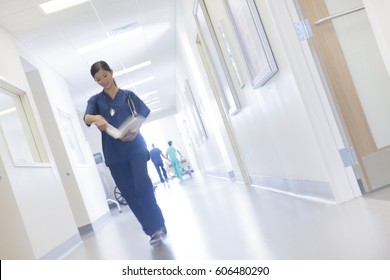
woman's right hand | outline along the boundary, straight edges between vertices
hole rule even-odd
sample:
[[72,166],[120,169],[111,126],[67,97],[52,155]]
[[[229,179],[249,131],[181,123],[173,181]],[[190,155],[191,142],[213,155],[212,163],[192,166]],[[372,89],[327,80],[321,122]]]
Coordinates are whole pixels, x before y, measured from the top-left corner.
[[96,115],[95,118],[94,124],[97,126],[100,131],[105,131],[107,127],[107,120],[106,122],[105,118],[100,115]]

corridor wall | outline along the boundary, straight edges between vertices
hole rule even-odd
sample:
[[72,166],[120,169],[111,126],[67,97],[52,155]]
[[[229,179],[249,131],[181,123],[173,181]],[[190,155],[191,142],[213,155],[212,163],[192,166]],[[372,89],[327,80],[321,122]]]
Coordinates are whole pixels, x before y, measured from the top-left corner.
[[[3,166],[1,176],[7,179],[0,181],[1,187],[6,189],[5,196],[0,197],[0,201],[7,200],[8,202],[1,203],[3,207],[9,206],[11,201],[15,201],[11,209],[2,209],[0,224],[8,225],[1,231],[0,255],[1,259],[51,259],[56,258],[81,242],[80,234],[92,231],[104,223],[110,214],[104,191],[90,148],[84,137],[69,93],[68,86],[55,72],[11,37],[7,32],[0,28],[1,53],[0,58],[0,76],[11,89],[15,88],[18,92],[26,97],[31,110],[31,128],[41,141],[37,144],[48,154],[42,163],[18,165],[13,160],[7,149],[6,143],[0,139],[1,159]],[[72,148],[73,143],[79,144],[79,150],[75,152]]]
[[[1,207],[0,222],[1,227],[0,236],[0,259],[35,259],[44,258],[53,254],[62,246],[72,246],[80,242],[79,234],[53,158],[47,140],[43,136],[43,144],[48,153],[49,158],[47,163],[37,164],[15,165],[8,151],[4,137],[0,137],[1,161],[0,168],[1,175],[0,187],[1,191],[0,202]],[[37,121],[39,132],[44,135],[37,111],[15,46],[12,40],[6,32],[0,28],[0,40],[1,44],[0,61],[0,76],[3,81],[2,86],[12,85],[25,93],[31,102],[33,114]]]
[[389,29],[390,20],[387,12],[390,7],[390,2],[386,1],[376,0],[363,0],[364,5],[371,24],[381,53],[388,72],[390,76],[390,27]]
[[[246,73],[242,55],[239,51],[238,43],[222,2],[218,1],[205,0],[212,24],[232,80],[242,108],[237,114],[228,117],[238,144],[239,151],[250,177],[251,185],[290,194],[333,203],[338,203],[352,199],[361,194],[352,170],[345,167],[338,151],[341,147],[340,136],[328,103],[324,102],[326,98],[324,91],[317,92],[319,86],[324,87],[316,80],[311,80],[306,78],[317,74],[306,63],[299,43],[286,1],[256,1],[257,6],[274,56],[278,66],[278,71],[263,87],[253,88]],[[212,84],[196,47],[195,39],[199,33],[193,15],[194,0],[186,0],[177,3],[178,14],[182,15],[178,27],[178,38],[185,35],[192,44],[192,52],[196,58],[199,71],[203,76],[203,87],[207,89],[207,96],[213,96]],[[204,93],[193,75],[194,71],[182,46],[178,45],[183,63],[179,64],[181,76],[178,80],[188,79],[196,88],[196,93],[201,100]],[[222,36],[218,29],[220,22],[225,22],[225,32],[230,41],[231,46],[245,85],[241,88],[235,76]],[[207,141],[197,149],[197,153],[212,154],[218,149],[217,142]],[[204,163],[206,173],[221,165],[221,157],[211,157]],[[215,110],[205,112],[209,118],[219,119],[224,112]],[[215,131],[206,123],[206,130],[210,139],[215,138]],[[232,166],[236,174],[241,172],[232,158]],[[224,141],[229,143],[229,138],[225,136]],[[305,77],[301,74],[310,75]]]

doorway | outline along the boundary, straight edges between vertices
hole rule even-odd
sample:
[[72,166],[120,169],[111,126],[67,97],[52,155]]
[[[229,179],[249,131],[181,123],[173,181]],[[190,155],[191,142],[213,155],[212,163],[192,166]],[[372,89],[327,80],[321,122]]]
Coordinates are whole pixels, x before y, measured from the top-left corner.
[[329,95],[334,106],[336,115],[340,118],[340,129],[344,132],[346,144],[352,159],[352,164],[360,184],[363,194],[390,184],[390,127],[388,123],[390,113],[390,78],[383,62],[368,18],[365,12],[362,0],[347,0],[343,1],[335,0],[294,0],[295,5],[302,20],[308,19],[313,36],[308,40],[314,56],[318,58],[317,67],[323,72],[324,82],[329,90]]

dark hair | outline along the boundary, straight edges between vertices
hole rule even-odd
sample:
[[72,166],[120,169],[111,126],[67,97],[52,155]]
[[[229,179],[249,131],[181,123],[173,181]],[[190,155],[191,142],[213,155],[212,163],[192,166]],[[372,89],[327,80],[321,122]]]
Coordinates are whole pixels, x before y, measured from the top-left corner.
[[95,62],[91,67],[90,72],[93,78],[94,78],[95,74],[100,70],[110,71],[111,72],[112,70],[108,64],[104,61],[97,61],[99,62]]
[[171,146],[172,145],[172,141],[168,141],[168,145]]

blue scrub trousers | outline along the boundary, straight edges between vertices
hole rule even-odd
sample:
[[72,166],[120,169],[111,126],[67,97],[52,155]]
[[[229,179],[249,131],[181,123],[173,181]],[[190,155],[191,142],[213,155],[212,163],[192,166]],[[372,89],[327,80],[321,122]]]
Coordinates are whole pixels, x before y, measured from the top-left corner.
[[171,163],[173,167],[174,171],[176,175],[179,180],[182,180],[183,176],[182,168],[181,163],[178,159],[175,159],[171,161]]
[[164,179],[165,177],[165,181],[168,182],[168,178],[166,170],[164,167],[164,165],[161,161],[161,163],[154,163],[154,165],[159,176],[161,183],[164,183]]
[[130,160],[124,163],[114,164],[109,166],[112,176],[122,195],[130,208],[140,223],[145,233],[150,236],[158,230],[165,227],[165,222],[160,207],[159,207],[155,198],[153,185],[147,171],[147,161],[149,158],[149,152],[146,150],[140,150],[131,154]]

